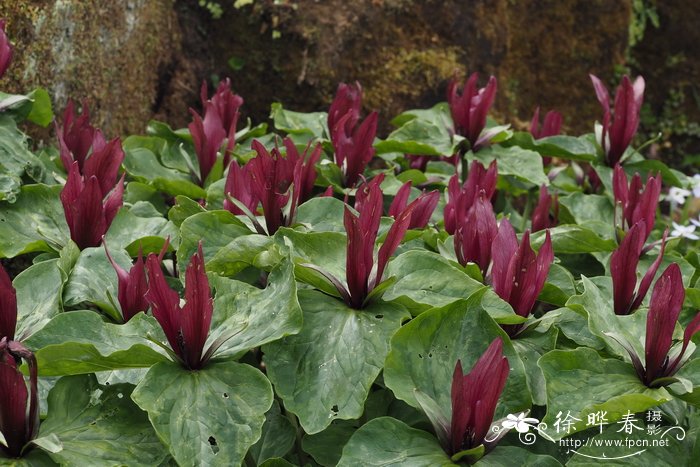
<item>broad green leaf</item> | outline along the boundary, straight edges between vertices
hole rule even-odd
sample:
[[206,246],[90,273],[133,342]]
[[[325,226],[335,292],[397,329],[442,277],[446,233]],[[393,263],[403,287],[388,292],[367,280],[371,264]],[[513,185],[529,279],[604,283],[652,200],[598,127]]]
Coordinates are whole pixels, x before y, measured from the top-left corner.
[[[547,399],[547,414],[543,421],[548,425],[547,434],[553,438],[558,439],[588,427],[588,415],[600,411],[606,411],[609,424],[619,420],[629,411],[635,413],[643,411],[672,399],[671,395],[664,389],[650,389],[641,383],[631,364],[615,359],[604,359],[593,349],[582,347],[575,350],[554,350],[544,355],[538,363],[543,372],[546,381]],[[571,425],[566,425],[563,421],[568,413],[577,420],[570,419]],[[555,425],[559,413],[560,424]]]
[[624,166],[628,173],[639,172],[645,179],[648,174],[654,176],[658,173],[661,174],[664,185],[671,186],[682,187],[687,186],[688,177],[683,173],[668,167],[668,166],[661,161],[656,159],[643,159],[636,162],[627,162]]
[[297,211],[296,222],[302,224],[306,227],[316,232],[332,231],[337,232],[345,232],[345,228],[343,222],[345,203],[335,198],[329,197],[319,197],[311,199],[299,206]]
[[204,256],[207,261],[233,240],[239,237],[252,233],[244,223],[228,211],[221,210],[204,212],[188,217],[182,224],[180,229],[181,241],[177,254],[178,264],[180,271],[183,275],[192,255],[197,251],[198,244],[201,240]]
[[549,185],[549,181],[544,172],[542,161],[542,157],[536,152],[516,147],[505,147],[497,145],[485,147],[472,156],[483,163],[481,164],[488,165],[492,160],[497,159],[498,171],[499,176],[509,175],[514,177],[519,180],[530,183],[537,186],[543,185]]
[[539,301],[556,305],[563,306],[570,297],[576,293],[575,285],[573,277],[570,272],[559,264],[555,263],[551,266],[543,289],[538,298]]
[[105,322],[97,313],[90,311],[74,311],[58,314],[41,330],[25,341],[26,345],[35,352],[40,373],[45,376],[70,375],[117,369],[148,367],[168,359],[160,351],[158,347],[146,338],[150,336],[161,341],[165,341],[160,327],[152,317],[140,313],[124,324],[113,324]]
[[140,201],[146,202],[152,205],[159,213],[163,214],[167,213],[168,208],[162,195],[157,189],[150,185],[135,181],[130,181],[125,188],[123,199],[125,205],[133,205]]
[[138,180],[144,182],[148,182],[156,188],[172,196],[183,195],[195,199],[201,199],[206,197],[206,193],[204,189],[192,182],[192,178],[189,174],[163,166],[152,151],[146,148],[140,147],[130,149],[126,145],[125,150],[126,156],[123,163],[127,173]]
[[159,437],[168,448],[178,465],[240,465],[247,451],[261,436],[266,413],[272,405],[273,393],[270,383],[259,370],[247,365],[229,361],[225,362],[210,362],[203,370],[189,371],[171,362],[161,362],[152,367],[132,394],[132,399],[146,412]]
[[452,153],[452,139],[446,127],[440,124],[418,118],[410,120],[400,127],[392,132],[386,139],[375,144],[375,148],[378,154],[397,152],[410,154],[435,156],[448,155]]
[[298,297],[305,319],[300,333],[263,346],[268,374],[285,406],[299,417],[300,423],[306,432],[312,434],[322,431],[335,419],[355,419],[361,415],[370,387],[382,369],[384,360],[389,349],[389,340],[409,314],[401,307],[386,302],[376,302],[361,310],[349,309],[342,301],[313,290],[299,290]]
[[302,440],[302,446],[303,450],[311,455],[316,462],[325,467],[332,467],[337,465],[342,455],[342,450],[352,435],[358,428],[359,422],[355,420],[334,420],[326,429],[318,433],[310,435],[305,435]]
[[537,362],[542,355],[555,348],[558,332],[557,328],[552,327],[543,331],[537,328],[527,330],[511,341],[514,347],[525,367],[528,386],[532,395],[534,405],[542,406],[546,405],[546,400],[545,381],[541,369],[537,366]]
[[22,272],[14,279],[13,284],[16,291],[18,310],[18,319],[15,334],[19,340],[23,340],[40,330],[56,315],[62,311],[61,298],[64,279],[58,266],[58,259],[53,259],[31,266]]
[[437,308],[423,313],[404,326],[396,333],[391,342],[391,349],[385,362],[384,381],[397,397],[415,408],[420,407],[415,397],[416,389],[433,399],[446,413],[450,414],[452,377],[457,360],[461,360],[464,371],[468,372],[494,339],[502,337],[504,354],[508,359],[511,369],[495,415],[497,419],[509,413],[516,413],[530,407],[531,399],[526,380],[524,366],[505,333],[486,312],[481,303],[484,292],[477,292],[465,300],[456,302],[441,308]]
[[282,263],[269,274],[266,288],[261,290],[245,283],[221,277],[213,277],[211,283],[216,290],[216,295],[209,339],[210,343],[237,331],[235,335],[225,342],[215,354],[216,357],[236,354],[298,332],[302,326],[302,313],[297,300],[296,285],[293,273],[293,263],[288,260]]
[[385,300],[398,302],[410,309],[414,314],[435,307],[444,306],[457,300],[466,298],[484,286],[470,277],[464,272],[460,270],[449,261],[438,254],[424,250],[411,250],[400,255],[390,262],[387,268],[386,277],[396,276],[398,280],[387,291],[384,296]]
[[449,106],[447,102],[441,102],[428,109],[413,109],[405,111],[392,119],[391,124],[397,127],[399,127],[411,120],[418,119],[426,121],[449,128],[453,128],[453,123]]
[[[121,321],[121,311],[115,308],[118,304],[118,282],[116,272],[107,257],[103,247],[87,248],[82,251],[70,275],[63,294],[63,305],[69,307],[74,307],[86,302],[96,305],[116,321]],[[109,245],[111,255],[115,262],[128,272],[132,266],[131,257],[126,254],[124,250],[115,250]]]
[[279,247],[275,245],[272,237],[256,234],[252,234],[233,239],[229,244],[220,249],[206,265],[206,270],[225,276],[232,277],[248,267],[253,266],[260,269],[266,270],[270,269],[281,261],[283,257],[279,251]]
[[[593,231],[579,225],[561,225],[548,229],[551,237],[552,245],[555,254],[566,254],[600,252],[611,252],[618,246],[614,240],[601,238]],[[539,248],[544,241],[546,235],[545,231],[540,231],[532,234],[531,240],[533,248]]]
[[560,337],[564,336],[577,344],[577,346],[583,346],[601,350],[605,348],[605,341],[591,333],[588,324],[588,318],[586,312],[578,312],[573,309],[564,307],[547,312],[539,321],[539,327],[546,327],[550,325],[555,325],[561,332]]
[[[587,314],[590,332],[605,342],[610,351],[626,360],[630,361],[629,353],[616,341],[621,339],[632,346],[640,357],[644,355],[643,339],[646,334],[646,311],[640,310],[630,315],[619,316],[614,313],[612,297],[612,281],[610,277],[597,277],[591,280],[583,276],[582,283],[584,290],[582,294],[573,296],[567,303],[567,307]],[[615,334],[615,338],[611,338],[611,334]]]
[[[685,401],[698,407],[700,407],[700,358],[691,359],[682,366],[678,371],[675,376],[679,378],[683,378],[691,382],[694,388],[694,389],[691,393],[679,394],[674,394]],[[674,393],[674,385],[669,388]]]
[[185,196],[175,196],[176,203],[168,212],[168,219],[178,227],[189,217],[195,214],[201,213],[206,211],[199,203]]
[[111,466],[116,465],[145,466],[158,465],[165,461],[168,455],[149,423],[145,413],[134,404],[130,397],[133,386],[125,384],[100,386],[93,375],[62,377],[50,392],[48,399],[49,408],[47,417],[41,424],[37,442],[41,446],[48,444],[51,449],[48,454],[55,461],[63,465]]
[[322,138],[326,135],[328,135],[328,131],[326,123],[327,119],[327,112],[317,112],[303,113],[284,109],[281,103],[273,103],[271,107],[271,112],[270,116],[273,120],[275,129],[291,134],[303,134],[307,133],[316,138]]
[[339,467],[370,466],[409,466],[413,467],[447,466],[454,465],[435,438],[427,432],[412,428],[400,421],[389,417],[380,417],[369,422],[361,427],[350,439],[343,450],[343,455],[338,464]]
[[51,251],[52,246],[64,245],[68,242],[70,234],[65,219],[62,205],[59,196],[62,187],[38,184],[22,186],[15,202],[11,203],[0,201],[0,257],[14,257],[20,254],[41,251]]
[[173,224],[162,217],[150,204],[144,202],[140,202],[128,209],[122,208],[112,222],[105,236],[105,241],[110,249],[110,251],[124,249],[144,238],[149,237],[158,237],[165,238],[169,236],[172,243],[177,244],[178,234],[177,228]]
[[[275,241],[282,246],[286,245],[291,246],[293,256],[295,263],[309,263],[322,268],[342,281],[345,279],[346,253],[347,236],[343,233],[337,232],[311,232],[305,233],[281,227],[275,235]],[[295,271],[298,280],[305,282],[320,288],[318,273],[310,272],[304,268],[297,267]]]
[[514,132],[513,136],[502,145],[507,146],[514,146],[538,152],[542,156],[581,161],[595,161],[597,158],[597,150],[588,137],[579,137],[559,135],[543,138],[535,140],[530,132]]
[[44,88],[37,88],[28,95],[32,102],[31,109],[27,116],[27,120],[43,127],[47,127],[54,119],[50,95],[48,93]]
[[18,129],[16,123],[7,115],[0,114],[0,172],[5,178],[0,186],[0,200],[6,200],[10,202],[14,202],[19,192],[19,185],[13,186],[15,181],[21,183],[21,178],[25,173],[35,181],[42,181],[44,168],[40,161],[27,147],[27,136]]
[[567,209],[576,223],[593,231],[604,238],[609,239],[615,238],[614,225],[614,208],[609,198],[601,195],[588,195],[578,192],[568,195],[559,197],[560,205]]
[[265,422],[262,429],[262,437],[250,449],[248,454],[255,461],[256,465],[260,465],[268,459],[280,458],[285,456],[291,449],[294,445],[296,438],[296,430],[290,421],[281,414],[279,403],[274,401],[271,409],[265,414]]

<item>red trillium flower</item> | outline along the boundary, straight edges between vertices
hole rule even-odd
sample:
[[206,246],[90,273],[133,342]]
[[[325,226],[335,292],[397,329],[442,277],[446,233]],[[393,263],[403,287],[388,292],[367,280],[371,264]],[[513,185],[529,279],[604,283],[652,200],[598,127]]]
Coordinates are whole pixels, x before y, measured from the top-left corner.
[[[464,215],[457,216],[457,229],[454,235],[454,242],[455,252],[459,263],[463,266],[470,262],[477,264],[483,276],[485,276],[491,261],[491,245],[498,232],[498,227],[494,211],[485,191],[481,190],[476,200]],[[459,205],[465,197],[458,197],[457,212],[463,212]]]
[[[20,343],[4,337],[0,341],[0,395],[0,431],[5,440],[5,446],[0,442],[0,452],[11,458],[20,457],[28,443],[36,437],[39,427],[38,376],[36,361],[34,355]],[[29,390],[24,376],[19,369],[22,359],[26,361],[29,371]]]
[[661,244],[661,250],[657,258],[645,274],[637,289],[637,269],[640,257],[642,255],[646,238],[646,226],[643,220],[636,223],[627,233],[617,249],[611,255],[610,269],[613,285],[614,310],[617,315],[626,315],[631,313],[640,306],[660,265],[663,256],[668,229],[664,232]]
[[69,100],[63,115],[63,121],[61,125],[54,121],[59,145],[61,160],[65,170],[69,171],[73,161],[78,161],[80,172],[82,173],[85,161],[96,138],[98,138],[98,144],[105,141],[101,134],[98,137],[98,130],[90,124],[89,108],[87,102],[82,102],[82,113],[76,114],[75,107],[73,101]]
[[[140,247],[137,259],[128,272],[114,261],[108,250],[105,242],[103,241],[105,252],[110,262],[117,273],[118,281],[118,300],[124,322],[128,321],[139,312],[147,312],[149,304],[145,296],[148,290],[148,285],[146,277],[145,263],[143,259],[142,249]],[[158,262],[161,262],[169,245],[169,236],[165,242],[158,257]]]
[[[492,245],[492,283],[494,291],[504,300],[512,306],[516,314],[523,317],[529,316],[543,287],[554,258],[550,234],[547,230],[545,240],[537,255],[530,246],[530,231],[525,231],[519,246],[515,232],[508,219],[503,219],[500,224],[498,233],[495,238]],[[522,325],[507,325],[503,328],[512,338],[522,329]]]
[[358,127],[361,104],[362,92],[358,82],[353,86],[340,83],[336,96],[329,110],[328,119],[328,126],[331,141],[335,150],[334,158],[335,162],[341,169],[345,187],[354,187],[367,165],[374,155],[375,151],[372,145],[376,134],[378,114],[373,111]]
[[389,259],[399,245],[409,226],[414,205],[409,205],[399,216],[388,230],[385,241],[379,249],[376,261],[374,251],[382,214],[383,204],[383,197],[379,183],[369,183],[365,185],[366,194],[357,195],[355,207],[360,215],[356,215],[346,206],[344,214],[344,223],[348,239],[346,261],[346,275],[347,287],[336,277],[317,266],[309,264],[304,265],[323,275],[337,290],[344,302],[349,306],[356,309],[361,309],[366,306],[371,293],[382,281],[384,271]]
[[662,186],[660,173],[655,177],[649,177],[647,181],[646,186],[642,186],[641,178],[639,174],[635,173],[628,187],[626,173],[618,163],[614,168],[613,183],[613,189],[616,206],[620,204],[622,212],[622,225],[625,230],[629,229],[638,222],[644,220],[646,229],[644,239],[646,240],[654,227],[657,207]]
[[[559,135],[561,131],[562,119],[562,115],[556,111],[549,111],[545,116],[542,126],[540,128],[540,121],[539,114],[540,108],[537,106],[530,124],[530,132],[535,140],[539,139]],[[551,157],[543,156],[543,164],[548,166],[551,162]]]
[[410,205],[412,212],[408,229],[421,229],[426,227],[439,201],[440,194],[437,190],[427,193],[425,191],[420,195],[408,206],[408,200],[410,193],[412,182],[408,181],[401,186],[394,198],[389,209],[389,216],[394,217],[396,220],[406,208]]
[[595,75],[590,75],[597,97],[604,111],[602,127],[602,135],[600,143],[605,155],[605,161],[609,167],[613,167],[620,161],[625,151],[630,144],[638,128],[645,85],[644,79],[640,76],[635,79],[634,83],[625,75],[616,91],[613,111],[611,113],[609,93],[604,84]]
[[7,36],[5,32],[5,20],[0,20],[0,78],[4,75],[10,64],[12,58],[13,52],[11,45]]
[[0,264],[0,339],[6,338],[10,341],[14,340],[15,336],[15,331],[17,319],[17,304],[16,293],[11,280],[4,268]]
[[537,106],[530,124],[530,132],[534,139],[539,139],[552,136],[559,135],[561,130],[562,120],[562,115],[556,111],[549,111],[545,116],[542,126],[540,128],[540,120],[539,116],[540,108]]
[[[492,161],[487,170],[479,161],[472,161],[467,179],[461,187],[459,185],[459,179],[456,174],[449,180],[447,193],[448,197],[444,210],[444,216],[445,230],[450,234],[454,234],[456,230],[456,216],[465,216],[477,197],[481,190],[485,190],[486,199],[490,200],[495,192],[498,172],[496,160]],[[459,205],[461,212],[457,213],[458,198],[460,200]]]
[[235,199],[246,209],[252,213],[256,211],[259,201],[252,187],[253,182],[250,173],[250,167],[246,165],[240,168],[235,159],[230,162],[225,187],[225,193],[226,197],[223,203],[223,208],[236,215],[243,215],[247,214],[246,212],[230,200]]
[[680,268],[676,263],[672,263],[660,276],[653,289],[646,323],[645,362],[643,366],[640,358],[628,342],[620,342],[629,353],[636,371],[641,381],[649,387],[657,387],[674,381],[663,379],[672,377],[688,359],[684,357],[692,336],[700,330],[700,314],[696,315],[684,332],[683,339],[680,349],[672,352],[674,330],[680,314],[685,295]]
[[162,327],[175,357],[186,369],[197,370],[206,365],[217,346],[213,344],[205,353],[204,348],[210,328],[213,310],[213,303],[204,264],[201,241],[197,251],[192,257],[185,273],[185,304],[181,307],[179,294],[169,287],[162,272],[159,258],[153,254],[148,255],[147,264],[149,287],[146,298],[151,307],[153,315]]
[[458,84],[456,79],[452,80],[448,86],[447,97],[454,125],[455,133],[465,137],[469,141],[471,150],[475,151],[488,142],[493,135],[488,132],[481,134],[486,125],[487,114],[494,101],[497,89],[497,82],[495,77],[491,76],[486,87],[479,89],[477,87],[478,73],[473,73],[468,79],[460,93],[457,88]]
[[301,170],[301,179],[298,183],[299,195],[299,202],[301,203],[309,199],[313,196],[313,189],[317,176],[315,165],[320,159],[322,151],[322,147],[320,143],[316,144],[312,150],[310,141],[301,155],[291,138],[286,138],[282,141],[286,149],[286,156],[292,160],[296,161],[302,165]]
[[461,361],[458,360],[454,370],[451,389],[452,413],[449,437],[451,444],[449,453],[454,454],[475,448],[483,444],[491,426],[499,398],[504,388],[509,372],[509,364],[507,358],[503,356],[502,349],[503,344],[501,338],[496,338],[474,365],[472,370],[464,376]]
[[213,102],[206,102],[204,113],[204,120],[195,110],[189,109],[194,119],[188,126],[193,139],[195,150],[199,165],[199,174],[195,176],[197,183],[201,186],[203,186],[216,161],[218,152],[227,135],[222,123],[221,117]]
[[328,111],[327,125],[331,134],[338,124],[345,115],[350,114],[348,118],[343,121],[346,133],[350,134],[360,119],[362,96],[362,89],[358,81],[354,84],[340,83],[337,89],[335,97]]
[[[532,219],[532,232],[535,232],[553,227],[557,224],[558,218],[558,196],[555,194],[554,196],[550,195],[546,185],[541,185],[538,202],[533,212]],[[550,217],[550,210],[553,208],[554,215]]]
[[124,175],[113,189],[108,193],[102,192],[98,178],[94,175],[86,179],[79,173],[78,161],[71,165],[66,184],[61,192],[60,196],[63,206],[66,220],[70,230],[71,238],[81,249],[98,246],[122,204]]
[[236,142],[236,129],[238,120],[240,115],[239,110],[244,102],[240,96],[232,92],[230,79],[226,78],[220,82],[216,91],[210,100],[207,99],[208,93],[208,88],[205,80],[202,85],[200,95],[203,108],[207,108],[207,102],[213,103],[212,109],[217,112],[223,128],[227,136],[227,142],[224,154],[223,163],[224,167],[228,166],[231,154]]

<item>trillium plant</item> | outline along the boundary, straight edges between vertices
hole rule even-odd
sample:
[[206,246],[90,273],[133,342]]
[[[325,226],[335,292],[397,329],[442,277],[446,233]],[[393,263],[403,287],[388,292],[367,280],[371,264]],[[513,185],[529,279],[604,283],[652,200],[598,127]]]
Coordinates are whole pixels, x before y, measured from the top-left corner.
[[[367,466],[388,465],[697,465],[700,392],[700,240],[699,176],[668,168],[663,146],[650,153],[638,134],[645,86],[660,86],[637,76],[611,82],[612,70],[595,70],[587,103],[603,109],[598,123],[542,106],[505,123],[496,88],[511,88],[515,82],[467,72],[424,94],[447,96],[444,102],[392,115],[372,106],[381,101],[371,83],[340,83],[323,107],[307,114],[271,101],[270,122],[253,122],[234,78],[187,86],[200,92],[182,112],[184,129],[153,120],[137,135],[115,135],[99,124],[111,110],[74,95],[55,112],[45,89],[19,95],[0,93],[0,428],[0,465],[121,465]],[[0,20],[0,73],[20,74],[12,25]],[[48,126],[56,138],[40,143],[24,134],[41,135],[35,125]],[[570,134],[585,124],[588,134]]]

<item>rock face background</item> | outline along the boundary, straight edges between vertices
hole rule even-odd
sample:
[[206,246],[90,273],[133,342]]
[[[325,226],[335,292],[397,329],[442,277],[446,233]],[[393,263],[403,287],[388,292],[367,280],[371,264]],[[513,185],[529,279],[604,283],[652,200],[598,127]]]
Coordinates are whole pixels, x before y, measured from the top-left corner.
[[[237,9],[231,0],[218,0],[224,15],[216,19],[195,0],[7,0],[0,2],[0,17],[8,18],[8,33],[15,46],[15,60],[0,89],[21,92],[39,85],[48,88],[57,109],[62,109],[68,98],[89,100],[97,121],[111,135],[143,132],[147,120],[156,117],[182,127],[189,121],[188,106],[197,106],[200,80],[230,76],[238,93],[245,97],[244,113],[257,121],[266,120],[271,102],[282,101],[287,108],[314,111],[328,106],[338,82],[359,80],[364,87],[366,109],[380,109],[385,131],[389,120],[404,109],[429,106],[442,99],[450,77],[479,70],[484,81],[490,73],[499,78],[497,116],[525,125],[537,105],[562,111],[570,131],[588,131],[600,111],[587,75],[593,72],[612,84],[616,73],[630,69],[647,77],[647,102],[651,103],[649,125],[669,125],[677,132],[676,119],[686,118],[685,136],[691,136],[696,127],[689,123],[699,107],[694,98],[700,70],[697,21],[700,14],[680,0],[655,3],[651,0],[443,0],[286,0],[255,0]],[[641,41],[636,37],[646,23]]]

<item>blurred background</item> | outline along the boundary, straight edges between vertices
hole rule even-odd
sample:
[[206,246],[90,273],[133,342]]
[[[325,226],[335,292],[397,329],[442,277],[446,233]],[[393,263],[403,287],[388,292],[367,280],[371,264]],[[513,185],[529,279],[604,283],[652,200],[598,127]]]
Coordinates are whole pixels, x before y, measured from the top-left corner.
[[[57,112],[61,112],[68,98],[89,101],[94,122],[110,136],[143,133],[150,118],[165,120],[174,127],[185,127],[190,120],[189,107],[199,108],[199,91],[202,79],[214,84],[224,77],[231,77],[235,91],[245,99],[242,114],[256,122],[267,120],[271,102],[281,101],[287,109],[301,111],[326,110],[340,81],[359,81],[364,88],[366,110],[380,110],[380,136],[391,130],[390,120],[403,110],[429,106],[444,99],[448,79],[478,71],[484,84],[491,73],[499,79],[495,118],[525,129],[536,106],[563,113],[567,133],[589,133],[602,114],[587,74],[596,74],[612,88],[623,74],[642,74],[647,82],[640,141],[662,132],[662,137],[650,148],[650,156],[695,173],[700,163],[700,27],[700,4],[694,1],[672,0],[231,0],[0,0],[0,18],[7,19],[7,33],[16,48],[13,63],[0,85],[4,92],[25,92],[39,85],[48,89]],[[49,136],[34,132],[36,139]]]

